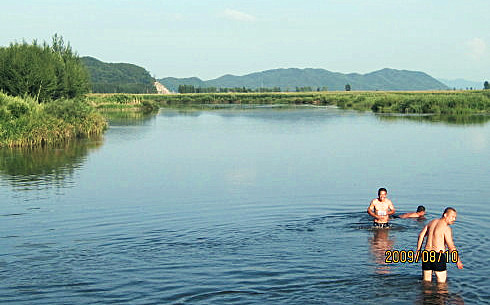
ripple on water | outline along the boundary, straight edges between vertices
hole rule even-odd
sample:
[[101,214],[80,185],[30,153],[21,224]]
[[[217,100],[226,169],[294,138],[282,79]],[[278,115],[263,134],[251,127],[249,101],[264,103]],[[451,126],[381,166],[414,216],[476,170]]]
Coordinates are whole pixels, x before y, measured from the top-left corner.
[[[424,286],[420,279],[420,264],[384,264],[384,250],[389,249],[414,249],[419,231],[427,221],[419,222],[409,219],[393,219],[393,228],[386,230],[374,230],[370,227],[371,219],[364,213],[338,213],[293,219],[279,223],[257,224],[240,228],[231,224],[187,229],[183,230],[164,226],[158,227],[132,226],[119,220],[108,222],[99,220],[82,228],[82,232],[98,231],[98,234],[85,234],[85,239],[75,234],[69,243],[21,242],[15,248],[27,250],[18,259],[3,265],[0,277],[9,279],[8,285],[0,289],[0,298],[12,302],[37,302],[42,298],[56,304],[61,296],[68,296],[65,301],[75,303],[99,302],[110,303],[137,303],[255,304],[261,302],[281,304],[310,304],[383,303],[437,304],[440,300],[456,304],[463,300],[469,303],[483,303],[488,297],[488,267],[480,264],[486,257],[482,246],[468,247],[468,243],[461,243],[463,261],[467,269],[459,270],[449,266],[449,281],[445,287]],[[456,241],[472,239],[486,244],[488,237],[476,233],[466,219],[457,223]],[[389,287],[389,294],[371,287]]]

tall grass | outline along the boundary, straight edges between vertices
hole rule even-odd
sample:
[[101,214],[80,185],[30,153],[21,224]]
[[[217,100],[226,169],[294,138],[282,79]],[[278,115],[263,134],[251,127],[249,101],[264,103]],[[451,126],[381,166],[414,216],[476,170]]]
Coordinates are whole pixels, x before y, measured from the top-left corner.
[[94,107],[99,110],[105,111],[118,110],[126,110],[130,111],[141,112],[145,114],[149,113],[153,113],[157,112],[160,106],[156,101],[152,99],[142,98],[143,95],[133,94],[90,94],[86,96],[86,100]]
[[147,102],[156,104],[163,107],[170,106],[179,106],[209,104],[295,104],[334,105],[344,109],[352,109],[362,111],[372,111],[378,113],[402,113],[425,114],[438,114],[455,115],[481,113],[490,113],[490,90],[481,90],[479,91],[445,91],[423,92],[358,92],[354,91],[346,92],[309,92],[287,93],[201,93],[162,95],[143,94],[139,95],[91,95],[91,101],[99,107],[115,107],[122,105],[134,104]]
[[84,101],[80,99],[74,100],[58,100],[42,104],[38,104],[33,98],[27,96],[24,98],[10,96],[0,91],[0,146],[7,147],[25,147],[50,145],[62,142],[72,138],[83,137],[100,134],[106,129],[107,123],[105,119]]

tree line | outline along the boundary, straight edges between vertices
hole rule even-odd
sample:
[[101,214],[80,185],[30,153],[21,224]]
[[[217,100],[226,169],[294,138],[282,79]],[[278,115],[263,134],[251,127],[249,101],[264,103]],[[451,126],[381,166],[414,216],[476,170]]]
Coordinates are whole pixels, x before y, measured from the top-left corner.
[[[255,92],[259,93],[276,92],[283,92],[280,87],[275,87],[269,88],[263,87],[254,89],[250,88],[242,87],[224,88],[210,87],[197,87],[193,85],[178,85],[178,93],[251,93]],[[321,87],[314,88],[310,86],[306,86],[304,87],[295,87],[295,92],[300,92],[327,91],[327,87]]]
[[65,43],[62,37],[55,34],[52,38],[51,46],[46,42],[39,44],[36,39],[30,44],[24,41],[21,43],[12,43],[7,47],[0,47],[0,90],[9,95],[14,96],[30,96],[36,99],[39,103],[64,98],[74,98],[82,95],[86,93],[90,90],[90,82],[88,72],[78,56],[72,49],[69,43]]
[[151,84],[133,83],[93,83],[91,88],[93,93],[133,93],[140,94],[157,93],[155,86]]

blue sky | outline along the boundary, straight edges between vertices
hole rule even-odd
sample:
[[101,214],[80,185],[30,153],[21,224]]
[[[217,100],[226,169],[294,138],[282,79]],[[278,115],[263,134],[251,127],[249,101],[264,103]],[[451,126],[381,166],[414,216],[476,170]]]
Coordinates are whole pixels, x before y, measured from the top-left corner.
[[81,56],[92,56],[106,62],[126,62],[141,65],[158,78],[170,76],[181,77],[197,76],[203,79],[210,79],[226,74],[240,75],[275,68],[320,68],[343,73],[366,73],[385,68],[423,71],[434,77],[450,79],[462,78],[474,81],[490,80],[490,0],[447,1],[415,0],[333,0],[283,0],[279,1],[255,0],[181,0],[177,1],[155,0],[88,0],[80,1],[44,0],[2,1],[0,15],[0,45],[7,46],[10,42],[35,39],[49,41],[54,33],[61,34]]

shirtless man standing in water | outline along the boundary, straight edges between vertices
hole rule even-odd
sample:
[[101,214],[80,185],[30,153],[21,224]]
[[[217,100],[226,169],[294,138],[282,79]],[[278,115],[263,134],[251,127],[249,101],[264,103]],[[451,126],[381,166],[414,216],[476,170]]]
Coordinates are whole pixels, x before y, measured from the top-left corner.
[[[452,229],[448,226],[455,222],[457,214],[454,208],[449,207],[445,209],[441,218],[432,220],[429,224],[425,226],[419,234],[417,246],[417,252],[420,251],[425,237],[427,237],[425,248],[425,250],[437,252],[435,261],[433,262],[428,261],[426,262],[422,261],[423,277],[423,281],[431,282],[432,278],[432,272],[435,271],[437,282],[442,283],[446,282],[447,275],[446,264],[446,255],[439,252],[443,252],[446,250],[446,246],[451,251],[456,251],[452,236]],[[457,255],[457,266],[459,269],[463,269],[463,264]],[[426,259],[430,257],[430,255],[426,255]],[[424,254],[419,256],[423,258]]]
[[389,216],[395,213],[395,209],[393,203],[387,197],[387,190],[384,188],[380,188],[378,191],[378,198],[373,199],[370,204],[366,212],[374,218],[374,226],[380,228],[384,228],[388,227]]

